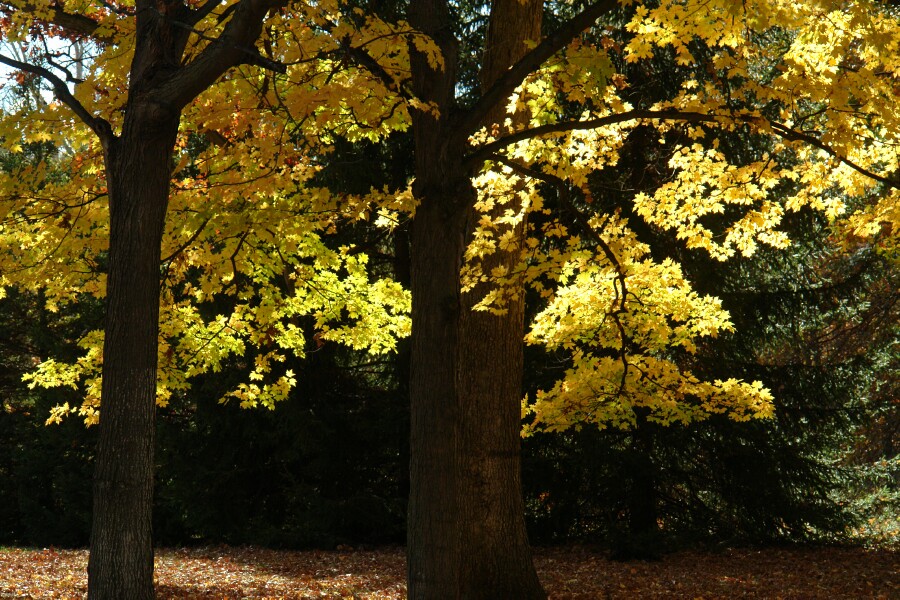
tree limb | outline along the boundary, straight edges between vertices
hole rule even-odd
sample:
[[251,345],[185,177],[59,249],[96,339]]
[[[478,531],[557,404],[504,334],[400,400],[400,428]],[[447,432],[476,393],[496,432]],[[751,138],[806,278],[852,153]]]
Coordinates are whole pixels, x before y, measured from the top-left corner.
[[[99,43],[107,44],[112,42],[112,38],[108,36],[101,36],[95,35],[100,23],[87,16],[68,12],[55,6],[48,6],[51,16],[48,21],[40,21],[50,25],[58,26],[70,34],[88,37]],[[15,12],[22,11],[34,13],[39,9],[34,3],[27,3],[21,6],[6,2],[0,2],[0,11]]]
[[716,122],[726,119],[735,119],[748,121],[759,117],[748,117],[744,119],[729,115],[712,115],[694,112],[684,112],[673,110],[651,110],[638,109],[583,121],[568,121],[539,126],[514,132],[477,148],[465,158],[465,164],[471,168],[478,168],[483,161],[489,159],[498,151],[514,143],[548,134],[561,133],[578,130],[589,130],[624,122],[643,119],[652,120],[666,120],[696,122]]
[[211,43],[190,63],[174,72],[169,78],[154,89],[151,94],[154,101],[175,110],[180,110],[198,95],[210,86],[229,69],[240,64],[253,64],[273,69],[275,61],[270,61],[255,52],[249,51],[261,33],[264,20],[270,10],[284,5],[287,0],[241,0],[236,6],[232,16],[219,36]]
[[484,124],[483,121],[498,103],[506,101],[516,88],[543,63],[563,48],[582,32],[592,26],[597,19],[617,8],[619,4],[617,0],[599,0],[590,5],[577,15],[563,24],[505,72],[480,98],[472,108],[461,114],[455,129],[458,136],[468,137]]
[[790,128],[781,123],[767,120],[756,115],[726,114],[717,115],[673,110],[651,110],[638,109],[613,115],[580,121],[569,121],[533,127],[512,133],[476,148],[465,158],[464,163],[469,169],[478,169],[484,160],[492,159],[496,152],[514,143],[544,135],[580,130],[588,130],[632,120],[666,120],[675,121],[716,123],[730,120],[750,124],[764,122],[770,126],[774,134],[786,140],[804,142],[821,150],[865,176],[891,187],[900,189],[900,181],[881,175],[857,164],[843,156],[830,146],[815,137]]
[[190,236],[188,240],[182,244],[166,257],[161,259],[161,263],[165,265],[181,254],[185,250],[199,237],[210,220],[210,217],[206,217],[194,233]]
[[395,93],[400,97],[409,100],[412,95],[403,87],[402,83],[398,82],[375,59],[362,48],[354,47],[350,44],[349,35],[341,41],[341,48],[354,62],[368,71],[383,83],[387,88]]
[[190,26],[194,26],[207,16],[212,13],[213,10],[221,4],[221,0],[207,0],[204,4],[191,12],[187,21]]
[[819,149],[865,176],[882,183],[890,187],[900,189],[900,181],[883,176],[858,165],[840,154],[829,145],[815,137],[790,128],[778,122],[769,122],[773,130],[776,134],[785,139],[791,141],[800,141],[806,143]]
[[73,111],[77,117],[87,125],[97,135],[105,150],[115,138],[109,122],[93,115],[74,97],[63,80],[47,69],[39,66],[0,55],[0,62],[16,69],[32,73],[48,81],[53,87],[56,97]]
[[[286,73],[287,69],[287,65],[278,61],[262,56],[253,46],[235,46],[245,54],[244,64],[249,64],[253,65],[282,74]],[[205,33],[194,28],[191,23],[175,19],[172,22],[173,26],[194,34],[198,37],[207,41],[216,42],[219,39],[206,35]],[[193,16],[188,21],[193,21]]]

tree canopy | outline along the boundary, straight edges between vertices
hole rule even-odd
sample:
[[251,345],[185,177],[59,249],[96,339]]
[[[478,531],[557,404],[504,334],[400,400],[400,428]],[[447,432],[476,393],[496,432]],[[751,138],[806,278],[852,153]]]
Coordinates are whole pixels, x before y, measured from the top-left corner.
[[[491,280],[495,285],[481,306],[502,311],[504,295],[529,282],[548,297],[547,308],[536,317],[528,341],[572,350],[574,366],[565,379],[527,406],[537,424],[559,430],[583,421],[626,426],[632,405],[653,407],[654,419],[683,421],[728,408],[738,418],[768,415],[771,400],[760,383],[700,380],[663,357],[669,347],[693,348],[697,339],[729,329],[729,319],[714,298],[697,295],[673,261],[655,261],[624,218],[592,209],[583,191],[592,172],[616,169],[619,150],[638,123],[652,124],[670,153],[668,177],[654,190],[633,195],[635,212],[655,227],[674,230],[689,248],[703,248],[718,258],[753,253],[759,243],[783,248],[789,240],[779,228],[784,213],[809,205],[835,217],[857,207],[841,224],[850,235],[892,244],[896,215],[896,22],[893,14],[866,3],[663,3],[616,11],[623,34],[602,31],[561,43],[551,37],[528,55],[530,71],[511,96],[506,110],[529,115],[526,123],[473,131],[469,161],[476,173],[483,211],[515,194],[527,199],[521,210],[480,222],[468,249],[464,281]],[[316,174],[334,138],[378,140],[409,125],[408,112],[424,106],[408,92],[408,46],[423,51],[438,65],[438,50],[404,21],[388,22],[372,11],[325,2],[272,11],[257,46],[242,48],[252,64],[228,73],[186,106],[179,134],[163,253],[162,339],[158,401],[162,403],[196,373],[217,369],[223,357],[261,346],[252,379],[230,393],[245,406],[274,404],[296,382],[276,365],[286,352],[307,352],[291,319],[312,314],[323,339],[384,352],[409,331],[407,294],[387,279],[370,282],[362,249],[329,248],[322,238],[342,223],[364,219],[387,229],[413,214],[415,203],[409,190],[375,189],[366,194],[336,196],[316,183]],[[12,155],[30,144],[48,143],[56,150],[4,180],[4,284],[46,289],[49,307],[71,301],[79,293],[102,295],[107,234],[102,145],[90,129],[102,120],[120,129],[134,35],[131,6],[75,3],[21,6],[4,20],[4,37],[35,63],[32,69],[7,56],[20,81],[42,75],[59,99],[30,107],[24,100],[5,112],[3,138]],[[92,422],[96,420],[101,330],[84,336],[85,357],[70,365],[48,357],[33,376],[40,385],[86,386],[83,406],[60,406],[53,419],[75,409]],[[516,243],[510,226],[528,213],[550,213],[549,194],[555,210],[576,212],[572,225],[551,216],[525,241],[524,260],[515,272],[481,272],[478,258]],[[652,104],[630,98],[629,68],[662,54],[685,74],[678,90]],[[181,22],[191,42],[182,61],[189,63],[207,47],[234,10],[210,3]],[[768,141],[753,159],[736,160],[718,149],[718,137],[739,128]],[[203,315],[199,307],[222,294],[234,297],[228,314]],[[601,2],[587,10],[599,15],[612,9]]]

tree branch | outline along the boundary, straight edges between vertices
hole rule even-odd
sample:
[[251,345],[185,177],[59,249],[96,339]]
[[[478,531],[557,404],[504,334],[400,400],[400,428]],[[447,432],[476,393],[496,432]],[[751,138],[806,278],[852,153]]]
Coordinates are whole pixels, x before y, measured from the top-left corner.
[[198,95],[210,86],[229,69],[240,64],[253,64],[269,68],[279,65],[250,50],[260,35],[265,18],[270,10],[284,5],[287,0],[241,0],[236,6],[231,18],[220,35],[201,52],[193,61],[178,70],[150,93],[155,102],[179,111]]
[[523,165],[498,154],[488,157],[493,161],[506,166],[524,176],[544,182],[554,187],[557,191],[558,197],[563,206],[573,217],[583,234],[599,246],[615,270],[618,286],[614,283],[613,287],[616,295],[614,302],[616,309],[608,314],[615,324],[620,336],[622,344],[619,352],[619,358],[623,365],[623,371],[617,396],[621,396],[625,390],[630,363],[627,358],[628,345],[634,341],[628,336],[620,316],[628,311],[626,303],[628,294],[626,279],[627,275],[623,266],[609,245],[591,225],[587,217],[575,206],[570,197],[570,192],[566,183],[562,178]]
[[[278,61],[262,56],[253,46],[234,46],[245,54],[244,64],[250,64],[282,74],[286,73],[287,69],[287,65]],[[191,23],[183,21],[177,20],[172,20],[172,24],[176,27],[193,34],[202,39],[212,42],[217,42],[219,39],[205,35],[205,33],[194,28]],[[194,20],[191,17],[188,21]]]
[[492,159],[496,152],[516,142],[554,133],[562,133],[578,130],[588,130],[632,120],[662,120],[715,123],[729,120],[750,124],[762,121],[770,125],[774,134],[786,140],[803,142],[822,150],[832,157],[863,175],[891,187],[900,189],[900,181],[881,175],[857,164],[843,156],[830,146],[813,136],[792,129],[779,122],[766,120],[756,115],[726,114],[719,115],[671,110],[648,110],[638,109],[613,115],[581,121],[570,121],[533,127],[512,133],[475,149],[465,158],[464,163],[468,169],[478,169],[484,160]]
[[109,122],[93,115],[74,97],[63,80],[47,69],[42,67],[10,58],[0,54],[0,62],[16,69],[32,73],[48,81],[53,87],[56,97],[73,111],[77,117],[87,125],[97,135],[105,150],[115,138]]
[[221,4],[221,0],[207,0],[204,4],[191,12],[188,21],[189,26],[194,26],[207,16],[212,13],[213,10]]
[[777,122],[770,122],[774,132],[781,137],[790,141],[800,141],[806,143],[819,149],[865,176],[882,183],[890,187],[900,189],[900,180],[895,180],[885,176],[880,175],[860,166],[841,155],[829,145],[810,135],[797,131]]
[[161,259],[161,264],[167,264],[182,253],[186,249],[199,237],[210,220],[210,217],[206,217],[194,233],[190,236],[188,240],[182,244],[166,257]]
[[759,117],[749,117],[744,118],[728,115],[712,115],[694,112],[684,112],[673,110],[651,110],[637,109],[622,113],[580,121],[567,121],[530,128],[514,132],[477,148],[465,158],[464,163],[468,168],[478,168],[483,161],[489,159],[498,151],[514,143],[548,134],[561,133],[578,130],[589,130],[633,120],[645,119],[650,120],[666,120],[696,122],[717,122],[723,119],[735,119],[745,121],[750,121]]
[[[55,6],[49,6],[51,16],[48,21],[40,21],[50,25],[54,25],[63,29],[68,33],[88,37],[99,43],[107,44],[112,42],[112,38],[108,36],[97,36],[96,31],[99,26],[98,22],[87,16],[68,12]],[[20,7],[6,2],[0,2],[1,10],[9,12],[17,12],[22,11],[35,13],[39,9],[35,4],[27,3]]]
[[506,101],[525,78],[551,57],[563,48],[582,32],[592,26],[597,19],[617,8],[619,4],[617,0],[599,0],[585,8],[582,12],[563,24],[551,34],[543,39],[539,44],[511,67],[483,94],[473,107],[460,115],[459,121],[454,128],[458,136],[468,137],[484,124],[483,121],[498,103]]
[[350,43],[349,36],[346,36],[341,42],[341,48],[354,62],[368,71],[383,83],[387,88],[395,93],[400,97],[409,100],[412,95],[408,91],[404,89],[402,83],[398,82],[369,54],[362,48],[353,47]]
[[[409,100],[413,95],[402,87],[402,83],[396,81],[384,68],[378,61],[362,48],[352,46],[350,42],[350,36],[346,35],[342,39],[338,40],[340,49],[343,53],[359,66],[365,69],[382,82],[387,88],[395,93],[402,98]],[[320,25],[325,32],[331,34],[334,29],[334,25],[327,20],[320,24]]]

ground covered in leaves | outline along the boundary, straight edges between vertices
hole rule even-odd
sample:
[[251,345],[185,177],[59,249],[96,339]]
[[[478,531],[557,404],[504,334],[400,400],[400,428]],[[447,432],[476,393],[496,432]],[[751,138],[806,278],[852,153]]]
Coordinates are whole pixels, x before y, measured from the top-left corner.
[[[900,551],[827,548],[803,548],[751,550],[730,550],[717,553],[685,552],[671,555],[658,562],[611,562],[603,554],[583,547],[536,548],[536,566],[551,599],[655,598],[790,598],[803,599],[874,598],[887,600],[900,598]],[[405,561],[402,549],[287,552],[255,548],[214,547],[158,551],[156,561],[157,593],[159,598],[273,599],[286,598],[405,599]],[[80,599],[86,597],[86,550],[72,550],[0,548],[0,598]]]

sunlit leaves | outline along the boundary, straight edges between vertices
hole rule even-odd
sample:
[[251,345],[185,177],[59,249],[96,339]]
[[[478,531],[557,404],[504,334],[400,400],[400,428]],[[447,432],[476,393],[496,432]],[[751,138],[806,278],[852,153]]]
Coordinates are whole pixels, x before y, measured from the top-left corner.
[[[618,96],[630,85],[625,75],[614,72],[608,53],[615,53],[632,65],[671,56],[675,67],[702,72],[649,109],[684,112],[685,121],[661,119],[641,123],[658,130],[660,151],[668,156],[668,168],[655,184],[632,195],[635,212],[658,231],[670,230],[688,249],[702,249],[718,259],[752,255],[763,245],[784,249],[790,241],[781,224],[786,212],[813,208],[835,221],[845,215],[847,206],[865,206],[837,225],[848,232],[851,246],[872,238],[884,252],[896,252],[896,193],[882,183],[898,173],[897,80],[898,23],[876,3],[811,2],[802,4],[773,0],[739,3],[712,0],[665,1],[651,5],[638,3],[628,24],[624,47],[604,36],[596,47],[580,39],[529,78],[508,101],[507,113],[530,115],[529,127],[543,127],[541,136],[511,144],[478,180],[484,214],[514,193],[525,210],[541,214],[532,236],[522,241],[523,265],[509,272],[480,272],[481,258],[503,248],[513,215],[478,221],[468,253],[465,282],[493,282],[479,308],[501,312],[504,302],[523,281],[535,287],[548,302],[535,320],[528,340],[568,355],[571,365],[562,381],[525,403],[532,428],[560,430],[588,423],[626,427],[635,424],[635,409],[646,410],[649,419],[665,423],[686,422],[722,411],[737,419],[771,415],[771,397],[762,384],[731,380],[703,382],[691,375],[689,356],[699,341],[731,327],[717,300],[696,295],[672,261],[653,262],[624,222],[607,213],[593,213],[589,175],[617,167],[620,149],[637,122],[625,122],[606,129],[552,128],[554,123],[602,118],[633,109]],[[522,130],[509,120],[472,138],[474,144],[485,144]],[[579,206],[556,206],[562,216],[548,212],[546,195],[580,197]],[[728,135],[760,149],[755,152],[719,147]],[[583,212],[577,227],[565,218],[572,209]],[[606,247],[600,252],[591,236],[598,236]]]
[[618,269],[602,256],[589,260],[580,259],[570,283],[559,288],[545,310],[536,317],[527,341],[569,351],[573,361],[564,378],[549,390],[539,392],[534,402],[526,402],[524,409],[530,416],[526,433],[536,428],[557,431],[592,423],[601,426],[629,427],[635,424],[635,407],[649,409],[648,419],[662,423],[689,422],[716,413],[727,413],[736,420],[771,415],[771,396],[758,381],[750,384],[733,380],[709,382],[698,380],[688,369],[681,366],[673,353],[679,349],[693,354],[698,338],[714,337],[732,327],[717,298],[699,296],[685,280],[678,265],[669,260],[657,263],[638,252],[622,252],[619,258],[628,294],[622,303]]
[[[793,173],[781,171],[776,162],[766,156],[760,161],[741,166],[732,165],[718,150],[705,150],[699,143],[677,151],[668,163],[675,174],[671,181],[660,186],[651,197],[643,192],[635,196],[636,211],[646,220],[661,227],[674,229],[689,248],[703,248],[717,258],[726,259],[737,251],[746,256],[753,255],[759,241],[775,247],[785,247],[788,238],[776,228],[780,225],[784,208],[772,196],[772,191],[783,179],[796,177]],[[725,214],[727,207],[748,206],[741,216],[724,227],[724,236],[717,239],[712,229],[704,223],[704,216]]]
[[[384,189],[353,198],[311,184],[334,136],[373,140],[407,125],[408,113],[398,91],[408,69],[408,51],[394,42],[422,37],[402,23],[394,25],[357,13],[351,18],[334,2],[325,2],[272,14],[259,51],[288,65],[285,76],[245,65],[231,71],[185,108],[176,148],[167,224],[162,246],[158,403],[164,405],[190,386],[193,377],[241,364],[247,378],[224,396],[246,407],[269,407],[286,398],[298,381],[283,362],[331,342],[378,354],[393,351],[397,340],[409,334],[409,295],[398,284],[371,274],[366,254],[355,247],[339,247],[330,238],[343,223],[377,216],[384,227],[403,219],[414,207],[409,192],[394,193]],[[64,105],[52,102],[35,111],[4,114],[0,122],[0,139],[8,146],[9,166],[0,183],[0,200],[7,216],[0,225],[2,284],[44,290],[48,308],[77,301],[80,294],[105,295],[108,205],[100,146]],[[126,100],[134,19],[105,10],[96,16],[114,36],[104,40],[82,64],[84,81],[74,86],[75,96],[88,112],[108,120],[117,132]],[[51,422],[77,412],[90,424],[98,420],[102,333],[96,332],[82,339],[83,356],[68,364],[48,356],[29,377],[30,385],[75,387],[84,395],[82,406],[61,405],[51,413]],[[222,30],[222,6],[197,24],[188,46],[187,63]],[[397,85],[377,78],[347,58],[352,48],[367,49]],[[49,5],[23,14],[21,27],[51,18]],[[433,44],[423,37],[413,44],[423,53],[433,53]],[[41,155],[30,151],[41,143],[46,149]]]
[[[790,243],[782,224],[785,213],[811,209],[827,214],[848,246],[873,243],[886,253],[895,253],[900,221],[896,188],[900,141],[900,31],[896,16],[875,1],[665,0],[655,3],[623,2],[624,25],[617,32],[611,22],[573,41],[526,77],[502,105],[506,116],[471,136],[470,146],[497,149],[472,179],[480,196],[461,275],[462,290],[486,290],[477,308],[503,314],[505,305],[532,285],[543,302],[527,340],[565,354],[569,368],[565,378],[531,400],[533,426],[558,430],[585,424],[630,426],[639,407],[660,423],[686,422],[722,411],[737,419],[768,415],[769,394],[759,383],[697,380],[688,359],[700,341],[730,329],[728,318],[715,298],[696,294],[673,259],[652,259],[647,245],[620,213],[626,207],[655,232],[671,232],[684,246],[724,259]],[[290,4],[270,14],[255,53],[284,65],[284,74],[243,64],[232,70],[185,108],[177,147],[163,252],[159,402],[168,402],[195,377],[240,360],[247,378],[226,396],[246,406],[272,406],[296,384],[285,360],[331,342],[375,353],[388,351],[409,331],[407,291],[371,271],[364,250],[334,237],[348,223],[391,229],[415,212],[411,191],[380,188],[358,195],[334,194],[315,180],[335,140],[377,142],[410,126],[410,110],[434,110],[409,92],[410,52],[422,55],[437,72],[445,66],[436,44],[403,21],[389,22],[375,14],[327,1]],[[108,213],[100,147],[62,104],[50,101],[26,110],[12,106],[0,121],[5,173],[0,188],[5,217],[0,227],[0,284],[44,290],[48,309],[76,301],[79,293],[103,296]],[[74,95],[89,113],[105,118],[117,132],[125,105],[134,20],[100,3],[40,1],[3,24],[6,40],[21,40],[52,23],[55,8],[79,12],[100,24]],[[79,387],[85,395],[84,418],[96,417],[99,337],[85,337],[84,358],[69,366],[47,358],[31,378],[34,384]],[[633,184],[621,182],[616,198],[594,199],[591,178],[617,172],[632,135],[658,139],[663,171]],[[228,1],[196,24],[188,42],[187,65],[221,32]],[[634,89],[628,75],[649,76],[666,59],[678,82],[651,102]],[[588,126],[583,124],[638,110],[669,115]],[[486,266],[495,252],[517,254],[517,266]]]

